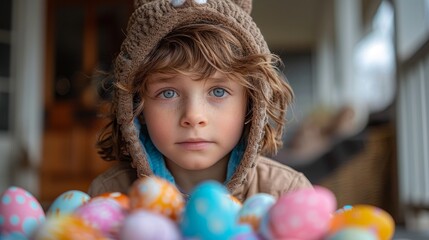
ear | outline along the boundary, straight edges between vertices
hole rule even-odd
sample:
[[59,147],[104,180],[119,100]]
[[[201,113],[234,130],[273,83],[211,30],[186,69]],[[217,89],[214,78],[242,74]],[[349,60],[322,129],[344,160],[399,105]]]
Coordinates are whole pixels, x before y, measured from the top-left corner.
[[233,2],[234,2],[246,12],[249,14],[251,13],[252,7],[252,0],[233,0]]

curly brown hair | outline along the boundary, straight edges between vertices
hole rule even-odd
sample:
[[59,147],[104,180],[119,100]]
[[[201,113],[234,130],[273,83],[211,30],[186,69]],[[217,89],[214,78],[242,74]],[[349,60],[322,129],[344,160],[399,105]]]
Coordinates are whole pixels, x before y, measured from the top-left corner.
[[[212,76],[216,71],[220,71],[232,79],[236,80],[246,88],[248,99],[248,114],[245,120],[252,121],[252,107],[254,102],[262,100],[267,107],[267,118],[264,127],[264,135],[260,144],[260,153],[265,154],[275,154],[282,145],[282,137],[287,106],[291,103],[293,96],[292,90],[279,69],[282,63],[279,57],[273,54],[247,54],[236,33],[233,29],[228,28],[223,25],[218,25],[202,23],[197,23],[176,28],[162,39],[140,66],[129,85],[114,83],[114,93],[118,88],[134,95],[134,117],[140,117],[144,106],[143,98],[146,88],[145,81],[153,73],[178,73],[191,72],[197,74],[202,79]],[[109,115],[110,121],[102,130],[97,142],[97,146],[101,157],[106,160],[116,160],[129,161],[130,157],[122,138],[122,134],[116,121],[117,104],[112,100]],[[269,86],[267,92],[260,88],[260,84],[254,84],[259,81],[265,81],[265,85]],[[249,124],[245,124],[246,128],[243,134],[248,134]]]

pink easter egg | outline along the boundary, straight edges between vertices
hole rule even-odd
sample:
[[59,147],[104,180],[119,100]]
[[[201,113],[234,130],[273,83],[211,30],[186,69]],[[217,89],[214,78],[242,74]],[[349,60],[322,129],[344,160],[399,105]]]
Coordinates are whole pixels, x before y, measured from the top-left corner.
[[271,207],[261,224],[263,224],[261,234],[268,238],[281,239],[295,239],[308,240],[321,238],[327,231],[329,226],[329,222],[332,214],[336,208],[336,200],[334,194],[329,190],[325,188],[316,186],[314,189],[310,188],[297,190],[286,194],[280,197],[275,204]]
[[79,217],[83,219],[90,225],[101,231],[104,235],[109,237],[117,235],[121,224],[126,214],[125,210],[116,202],[114,200],[107,198],[101,198],[92,200],[81,206],[74,213]]
[[0,235],[6,238],[10,235],[13,236],[21,236],[24,238],[29,238],[37,227],[45,221],[45,215],[41,206],[34,196],[24,189],[17,187],[11,187],[1,194],[0,209]]

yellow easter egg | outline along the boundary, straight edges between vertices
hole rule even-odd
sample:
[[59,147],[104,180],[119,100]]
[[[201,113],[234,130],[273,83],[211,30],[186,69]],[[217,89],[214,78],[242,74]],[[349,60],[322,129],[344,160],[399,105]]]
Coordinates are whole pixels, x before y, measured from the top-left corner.
[[344,228],[354,227],[358,227],[366,229],[372,232],[377,235],[380,240],[389,240],[393,237],[395,223],[393,219],[390,214],[383,210],[374,206],[368,205],[354,205],[350,210],[336,212],[333,216],[330,223],[329,233],[333,234]]
[[79,217],[69,214],[63,214],[61,215],[55,215],[51,216],[37,229],[33,238],[36,240],[77,240],[81,239],[94,240],[108,240],[108,238],[102,235],[102,233]]

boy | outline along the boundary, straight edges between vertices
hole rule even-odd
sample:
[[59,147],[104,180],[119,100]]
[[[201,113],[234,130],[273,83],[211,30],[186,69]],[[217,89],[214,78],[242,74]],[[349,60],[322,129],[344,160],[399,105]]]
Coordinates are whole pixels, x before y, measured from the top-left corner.
[[120,191],[126,193],[131,184],[139,177],[157,175],[173,183],[186,196],[196,185],[206,180],[216,180],[224,184],[232,195],[242,201],[260,191],[277,197],[289,191],[311,186],[310,182],[300,173],[262,156],[262,154],[274,154],[281,145],[286,107],[292,100],[292,91],[276,68],[280,60],[270,52],[259,30],[249,15],[251,8],[251,0],[136,0],[136,9],[129,21],[127,37],[116,60],[114,94],[111,113],[111,122],[105,129],[98,142],[102,157],[107,160],[120,160],[119,164],[96,178],[90,187],[89,193],[93,196],[106,192]]

